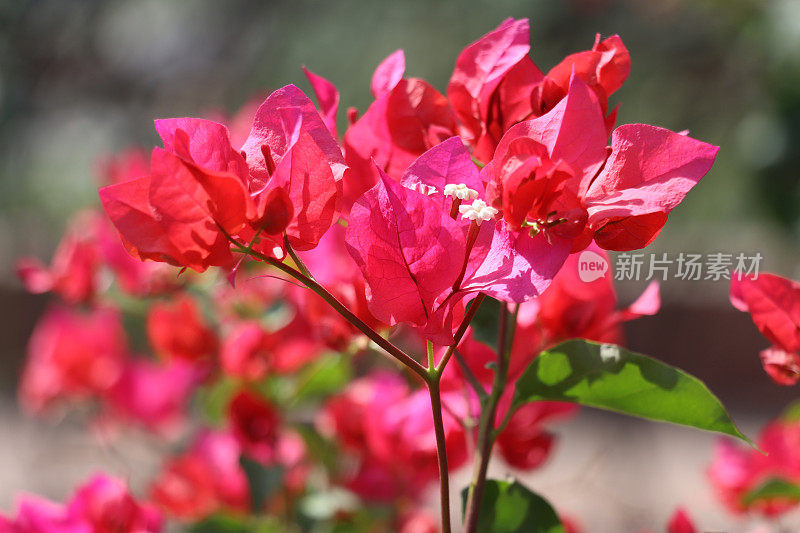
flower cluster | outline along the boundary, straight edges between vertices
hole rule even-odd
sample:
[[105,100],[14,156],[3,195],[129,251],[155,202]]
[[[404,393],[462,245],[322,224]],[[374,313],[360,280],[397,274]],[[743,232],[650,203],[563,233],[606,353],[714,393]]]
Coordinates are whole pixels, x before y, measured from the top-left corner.
[[335,122],[339,94],[330,82],[306,70],[320,103],[320,112],[299,89],[290,85],[272,93],[256,111],[249,134],[241,146],[234,146],[225,125],[202,119],[168,119],[155,122],[165,147],[153,149],[148,174],[100,189],[102,203],[132,255],[202,271],[212,265],[236,269],[231,245],[283,261],[289,246],[298,251],[313,249],[337,220],[347,224],[344,240],[369,289],[368,308],[372,315],[384,324],[411,323],[431,340],[444,346],[453,340],[453,314],[479,292],[514,304],[541,295],[570,253],[582,250],[593,240],[604,249],[629,250],[644,247],[658,235],[669,213],[710,168],[718,148],[679,133],[641,124],[623,125],[611,132],[615,113],[606,116],[608,97],[621,86],[629,71],[629,56],[619,37],[597,40],[591,51],[571,55],[544,76],[530,58],[528,20],[508,20],[460,53],[445,97],[421,79],[404,78],[405,60],[400,50],[379,65],[371,82],[375,101],[347,130],[339,147]]
[[720,441],[717,446],[708,473],[712,484],[721,500],[732,512],[758,514],[769,516],[777,516],[796,508],[798,501],[796,497],[780,492],[757,496],[754,492],[767,482],[779,480],[795,484],[800,482],[800,423],[791,416],[784,416],[770,423],[764,427],[757,442],[760,450],[743,449],[726,440]]
[[[424,507],[426,490],[440,478],[447,521],[446,468],[458,469],[474,454],[487,459],[494,442],[507,467],[521,472],[541,466],[557,441],[548,425],[575,413],[575,404],[551,402],[513,403],[514,384],[540,352],[570,337],[621,344],[623,322],[657,312],[661,301],[655,282],[628,308],[620,309],[610,277],[581,281],[577,252],[588,251],[607,261],[606,251],[644,248],[659,234],[670,212],[711,168],[718,148],[683,134],[639,123],[615,127],[616,109],[609,113],[609,98],[627,78],[631,60],[619,36],[596,40],[591,49],[571,55],[544,74],[529,56],[529,21],[509,19],[460,53],[445,95],[423,80],[405,77],[405,56],[398,50],[377,67],[371,85],[374,100],[361,117],[351,109],[347,129],[340,137],[336,119],[340,94],[331,82],[305,69],[319,106],[291,84],[230,119],[172,118],[154,123],[163,145],[149,154],[134,149],[105,164],[99,198],[112,227],[97,211],[80,215],[69,229],[49,267],[34,259],[20,260],[19,275],[31,292],[55,292],[63,301],[45,314],[33,335],[20,389],[22,404],[37,414],[75,403],[89,405],[95,429],[123,431],[124,422],[161,435],[175,449],[149,486],[148,497],[168,517],[186,522],[212,521],[219,516],[256,516],[249,526],[274,524],[275,519],[327,520],[346,528],[436,531]],[[487,345],[485,331],[470,323],[482,302],[490,299],[515,320],[509,338],[504,317],[496,346]],[[146,525],[131,498],[131,522],[113,531],[158,531],[159,525]],[[363,354],[380,348],[406,367],[405,375]],[[351,503],[355,499],[389,511],[370,513]],[[73,504],[52,513],[71,519]],[[428,349],[428,366],[412,355]],[[202,424],[186,424],[191,412]],[[23,505],[18,522],[30,514]]]
[[139,502],[131,495],[125,482],[119,479],[102,475],[96,475],[78,488],[71,497],[68,503],[64,505],[33,496],[24,496],[17,499],[15,515],[10,518],[0,517],[0,530],[4,533],[35,533],[66,532],[109,533],[113,532],[136,533],[144,532],[155,533],[162,531],[163,520],[159,512],[152,504]]

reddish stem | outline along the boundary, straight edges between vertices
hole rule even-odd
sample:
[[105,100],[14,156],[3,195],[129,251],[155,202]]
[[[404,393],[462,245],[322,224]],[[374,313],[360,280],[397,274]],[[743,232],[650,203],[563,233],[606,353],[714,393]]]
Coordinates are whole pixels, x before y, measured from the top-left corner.
[[439,384],[439,377],[428,383],[436,439],[437,451],[438,465],[440,480],[440,489],[442,529],[443,533],[451,533],[451,524],[449,494],[449,474],[442,408]]
[[472,481],[469,487],[466,508],[465,527],[466,533],[476,533],[484,489],[493,445],[495,438],[494,429],[497,410],[502,393],[506,383],[507,367],[507,360],[506,355],[508,335],[508,320],[509,314],[507,304],[501,301],[500,322],[498,332],[497,355],[498,361],[491,394],[485,404],[480,418],[478,430],[478,447],[476,451],[475,464]]
[[244,252],[254,256],[281,270],[301,282],[317,294],[342,316],[389,354],[420,377],[427,383],[431,382],[426,368],[382,336],[349,310],[321,285],[313,279],[276,259],[272,258],[254,250],[248,250],[233,241]]

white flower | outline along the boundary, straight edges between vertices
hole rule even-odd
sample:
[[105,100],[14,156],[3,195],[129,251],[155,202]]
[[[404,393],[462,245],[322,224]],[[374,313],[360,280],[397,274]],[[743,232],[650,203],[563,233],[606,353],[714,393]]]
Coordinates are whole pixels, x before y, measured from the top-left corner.
[[602,344],[600,347],[600,356],[601,360],[605,363],[614,362],[619,362],[621,355],[619,347],[615,345],[609,344]]
[[489,206],[483,200],[475,199],[472,204],[459,206],[459,211],[464,219],[465,218],[474,221],[479,225],[484,221],[492,220],[499,210]]
[[437,192],[437,190],[435,186],[424,184],[426,183],[418,182],[409,186],[410,189],[425,195],[429,196]]
[[463,184],[449,184],[445,185],[444,192],[444,196],[452,196],[460,200],[474,200],[478,197],[478,193],[475,189],[470,189],[467,185],[462,183]]

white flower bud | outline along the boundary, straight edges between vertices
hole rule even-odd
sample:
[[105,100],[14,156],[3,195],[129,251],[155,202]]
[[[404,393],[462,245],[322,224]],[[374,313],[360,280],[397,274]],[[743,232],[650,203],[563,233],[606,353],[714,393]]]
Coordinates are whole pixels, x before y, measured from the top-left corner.
[[460,200],[474,200],[478,197],[478,193],[476,190],[468,188],[467,185],[462,183],[463,184],[449,184],[445,185],[444,192],[444,196],[452,196]]
[[498,210],[487,205],[485,201],[479,199],[475,199],[472,204],[459,206],[459,211],[464,219],[465,218],[474,221],[479,225],[484,221],[492,220],[498,212]]
[[414,190],[424,195],[430,196],[437,192],[437,190],[435,186],[425,184],[421,182],[419,182],[414,185]]

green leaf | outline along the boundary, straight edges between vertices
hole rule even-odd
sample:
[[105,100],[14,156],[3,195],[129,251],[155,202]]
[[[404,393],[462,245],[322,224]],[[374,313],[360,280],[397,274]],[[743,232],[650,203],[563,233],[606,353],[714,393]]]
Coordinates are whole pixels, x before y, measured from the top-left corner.
[[261,510],[266,499],[278,491],[283,484],[284,468],[278,465],[267,467],[244,456],[240,456],[240,463],[246,475],[250,489],[252,509],[257,512]]
[[332,441],[325,438],[320,434],[312,423],[301,423],[294,427],[304,440],[308,452],[310,456],[320,461],[327,471],[335,476],[340,470],[342,466],[341,455],[341,451],[337,445]]
[[800,401],[795,401],[788,405],[780,415],[779,419],[785,422],[790,423],[800,421]]
[[497,340],[499,324],[500,302],[490,297],[486,297],[477,312],[470,325],[476,339],[490,346],[494,346]]
[[214,516],[192,525],[188,529],[189,533],[247,533],[248,529],[247,525],[232,517],[220,515]]
[[223,378],[218,380],[211,386],[201,388],[193,399],[197,404],[207,420],[212,424],[222,425],[226,418],[226,410],[229,402],[234,393],[241,387],[236,381],[228,378]]
[[756,488],[746,493],[742,498],[742,503],[747,506],[762,500],[770,500],[777,499],[790,502],[796,502],[800,501],[800,485],[795,484],[780,478],[770,478]]
[[[485,484],[477,528],[478,533],[564,533],[564,529],[558,516],[548,502],[516,481],[503,481],[488,479]],[[462,494],[462,506],[466,507],[468,489],[463,489]]]
[[580,340],[569,340],[545,351],[534,359],[517,382],[514,400],[515,406],[534,401],[564,401],[659,421],[689,426],[733,436],[753,444],[735,425],[721,403],[701,381],[683,371],[647,356],[631,352],[615,345],[602,344]]
[[332,394],[340,390],[351,380],[352,372],[348,358],[340,353],[321,358],[305,368],[299,376],[296,400],[303,400],[313,397]]
[[285,527],[271,519],[263,519],[255,520],[251,517],[247,518],[230,516],[220,514],[208,518],[200,522],[191,525],[186,528],[189,533],[274,533],[285,532]]

